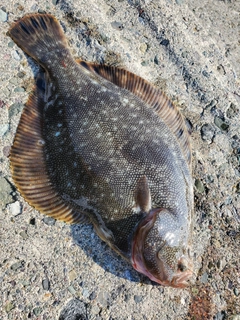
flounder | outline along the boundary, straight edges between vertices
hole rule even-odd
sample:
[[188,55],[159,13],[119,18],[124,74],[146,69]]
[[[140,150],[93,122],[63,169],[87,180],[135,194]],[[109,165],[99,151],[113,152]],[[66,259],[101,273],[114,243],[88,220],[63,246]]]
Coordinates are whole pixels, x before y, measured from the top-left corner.
[[191,152],[188,132],[183,118],[179,111],[163,92],[139,77],[123,69],[74,60],[72,56],[62,29],[56,18],[49,14],[29,14],[18,21],[10,28],[9,34],[19,47],[35,60],[42,67],[36,78],[35,87],[26,104],[21,117],[10,154],[10,163],[13,180],[25,200],[32,206],[44,214],[70,223],[91,222],[99,236],[119,254],[130,262],[135,269],[159,284],[175,287],[185,287],[192,274],[191,246],[193,203],[193,187],[191,175]]

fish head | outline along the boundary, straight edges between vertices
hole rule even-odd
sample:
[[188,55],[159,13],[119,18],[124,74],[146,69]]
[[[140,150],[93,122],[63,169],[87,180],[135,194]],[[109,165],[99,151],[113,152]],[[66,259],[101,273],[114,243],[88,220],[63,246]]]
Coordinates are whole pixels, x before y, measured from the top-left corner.
[[131,258],[133,267],[138,271],[149,277],[153,281],[166,286],[181,288],[188,286],[188,281],[192,275],[192,263],[190,257],[187,231],[182,228],[178,218],[171,212],[166,209],[158,208],[156,209],[151,209],[149,213],[142,219],[137,228],[134,235],[132,245],[132,256]]

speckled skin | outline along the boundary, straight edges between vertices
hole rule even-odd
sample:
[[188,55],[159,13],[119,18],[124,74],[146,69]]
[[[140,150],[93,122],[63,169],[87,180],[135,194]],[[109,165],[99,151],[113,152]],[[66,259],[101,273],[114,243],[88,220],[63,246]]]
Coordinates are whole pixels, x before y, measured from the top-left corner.
[[[130,261],[137,270],[147,275],[151,279],[165,285],[184,287],[191,274],[191,265],[189,254],[191,243],[191,221],[193,202],[191,168],[179,143],[179,139],[169,127],[145,101],[129,91],[111,82],[75,61],[66,45],[66,40],[56,20],[50,15],[36,15],[24,18],[10,30],[11,37],[45,69],[45,75],[39,75],[35,95],[42,98],[37,103],[39,115],[39,128],[32,127],[40,137],[41,146],[48,183],[52,185],[56,195],[50,198],[49,208],[60,200],[79,218],[86,217],[92,222],[99,236],[124,257]],[[51,210],[44,212],[38,204],[38,199],[30,199],[21,186],[21,178],[17,185],[27,201],[44,213],[51,215]],[[13,172],[15,172],[15,150],[13,146],[11,158]],[[61,214],[58,218],[66,220]],[[21,129],[17,133],[21,137]],[[35,37],[39,33],[42,37]]]

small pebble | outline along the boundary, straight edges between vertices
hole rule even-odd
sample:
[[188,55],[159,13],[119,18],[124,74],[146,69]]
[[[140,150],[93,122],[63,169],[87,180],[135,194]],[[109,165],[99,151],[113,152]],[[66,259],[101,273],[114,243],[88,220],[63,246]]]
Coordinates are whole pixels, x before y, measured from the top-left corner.
[[187,58],[189,54],[189,52],[187,51],[183,51],[182,53],[182,57],[185,58]]
[[98,295],[98,301],[102,306],[102,307],[106,308],[109,304],[108,299],[109,301],[109,296],[107,292],[101,291]]
[[71,270],[69,273],[69,280],[72,281],[76,279],[77,275],[75,270]]
[[139,48],[142,53],[145,53],[147,51],[148,47],[146,43],[142,43]]
[[124,299],[125,302],[128,302],[130,300],[131,296],[130,294],[125,294]]
[[213,183],[214,181],[214,179],[212,175],[207,175],[206,180],[207,183]]
[[26,287],[30,285],[30,282],[27,280],[22,280],[21,283],[23,286],[24,287]]
[[163,39],[160,43],[160,45],[167,46],[169,45],[169,40],[167,39]]
[[97,295],[95,291],[93,291],[89,296],[90,301],[91,300],[94,300],[95,299]]
[[25,75],[25,73],[20,71],[20,72],[17,73],[17,75],[19,78],[23,78]]
[[204,272],[200,279],[201,282],[205,284],[206,283],[208,282],[208,275],[205,271],[205,274]]
[[227,131],[229,127],[229,124],[228,124],[221,118],[217,116],[215,116],[214,121],[215,125],[219,128],[224,131]]
[[142,67],[143,66],[148,66],[149,65],[149,61],[145,61],[147,60],[141,62]]
[[197,190],[197,192],[201,193],[201,194],[205,192],[205,188],[202,182],[200,181],[202,180],[196,179],[195,182],[195,186]]
[[25,240],[29,237],[28,236],[26,231],[22,231],[18,234]]
[[208,79],[210,76],[210,74],[205,70],[202,71],[203,76],[207,77]]
[[8,132],[9,128],[9,124],[8,123],[6,124],[1,124],[0,127],[0,137],[2,137]]
[[14,42],[13,41],[9,41],[8,43],[8,47],[11,48],[13,48],[14,44]]
[[227,110],[226,114],[229,119],[230,117],[230,119],[237,115],[239,112],[239,108],[236,108],[238,107],[234,104],[232,102]]
[[48,278],[45,278],[42,282],[43,289],[45,290],[49,290],[50,286],[50,283]]
[[73,286],[69,286],[68,289],[69,292],[73,295],[75,295],[76,291]]
[[0,177],[0,204],[2,208],[5,208],[7,204],[13,201],[11,194],[13,190],[12,190],[11,186],[8,182],[4,177]]
[[240,181],[236,186],[236,192],[240,194]]
[[90,294],[89,293],[88,289],[83,289],[82,293],[83,297],[88,298]]
[[19,51],[15,50],[12,55],[15,60],[20,61],[22,57],[18,52]]
[[1,9],[0,10],[0,22],[6,22],[8,19],[8,14],[4,11]]
[[18,216],[16,215],[21,214],[22,210],[22,207],[19,201],[15,201],[15,202],[8,205],[7,207],[9,211],[9,213],[13,216]]
[[42,9],[38,9],[38,13],[43,14],[47,13],[46,12],[46,11]]
[[92,317],[88,317],[88,315],[89,305],[78,299],[71,299],[67,304],[62,310],[58,319],[59,320],[66,320],[89,319],[91,318],[92,320]]
[[15,263],[11,266],[11,269],[14,271],[16,271],[24,265],[24,261],[20,261]]
[[5,309],[8,314],[12,309],[16,308],[15,307],[14,304],[12,302],[8,302],[5,306]]
[[25,89],[21,87],[18,87],[14,89],[14,92],[25,92]]
[[144,298],[140,295],[134,295],[134,300],[136,303],[140,303],[143,299]]
[[221,75],[225,75],[226,73],[224,66],[220,64],[220,65],[217,66],[217,69],[218,71]]
[[238,296],[239,295],[239,291],[237,287],[235,287],[234,290],[233,290],[235,295]]
[[43,309],[39,307],[35,307],[33,310],[33,312],[35,316],[39,316],[41,314],[42,310]]
[[124,28],[122,23],[115,21],[111,23],[111,25],[114,29],[121,30]]
[[197,295],[199,291],[198,288],[194,287],[191,289],[193,295],[195,295],[193,296]]
[[203,141],[207,141],[207,142],[211,143],[215,135],[215,131],[214,127],[210,124],[204,124],[201,128],[201,136]]
[[158,56],[155,56],[154,59],[154,63],[157,65],[159,65],[159,60]]
[[3,154],[6,158],[7,157],[9,156],[11,147],[9,146],[5,146],[3,149]]
[[35,218],[31,218],[29,222],[30,225],[36,225],[36,219]]
[[44,217],[42,220],[44,223],[50,226],[51,226],[55,225],[56,221],[54,218],[50,217]]
[[9,83],[10,83],[16,86],[18,84],[18,80],[15,76],[13,79],[12,77],[9,81]]

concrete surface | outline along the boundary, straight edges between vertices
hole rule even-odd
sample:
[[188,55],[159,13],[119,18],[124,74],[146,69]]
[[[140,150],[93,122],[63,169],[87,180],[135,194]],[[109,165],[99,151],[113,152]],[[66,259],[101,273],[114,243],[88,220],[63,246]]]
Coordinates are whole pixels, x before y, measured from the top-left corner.
[[[0,220],[0,319],[127,319],[131,320],[150,319],[240,319],[240,128],[239,124],[240,94],[240,16],[240,1],[198,0],[147,0],[143,1],[111,0],[47,1],[21,0],[17,2],[2,0],[0,7],[0,172],[0,201],[1,205]],[[161,87],[176,103],[192,125],[193,171],[195,182],[195,210],[194,233],[195,277],[192,285],[185,290],[161,287],[144,278],[113,252],[97,237],[90,225],[69,226],[43,217],[25,202],[13,186],[9,170],[8,154],[23,106],[31,90],[36,66],[12,41],[6,34],[10,24],[28,12],[46,11],[53,14],[60,20],[75,56],[86,60],[123,66]]]

